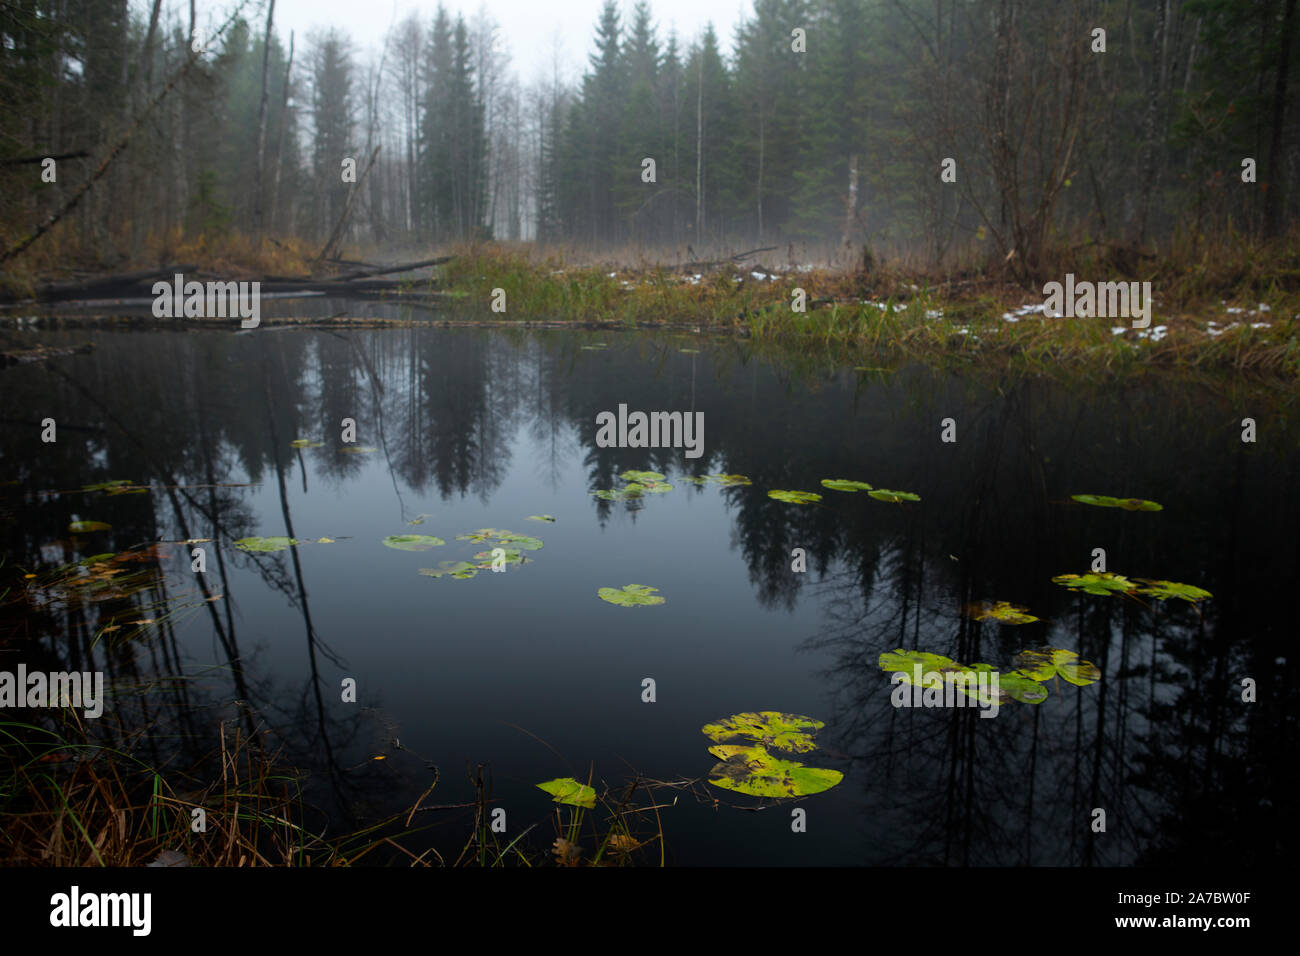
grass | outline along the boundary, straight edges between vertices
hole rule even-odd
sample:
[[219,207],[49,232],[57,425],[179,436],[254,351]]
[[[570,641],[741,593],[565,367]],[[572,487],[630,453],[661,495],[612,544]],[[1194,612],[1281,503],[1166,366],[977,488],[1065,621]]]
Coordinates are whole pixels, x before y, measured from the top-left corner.
[[[1300,381],[1300,341],[1295,320],[1300,301],[1293,283],[1266,277],[1259,268],[1226,259],[1200,262],[1183,277],[1162,286],[1159,270],[1152,282],[1156,302],[1150,330],[1111,331],[1125,320],[1052,318],[1016,310],[1042,302],[1043,295],[995,279],[947,280],[895,272],[869,276],[817,270],[757,278],[751,273],[774,274],[761,267],[727,268],[701,273],[596,265],[568,266],[556,257],[539,262],[522,254],[491,249],[468,250],[447,266],[440,287],[463,295],[468,308],[478,319],[550,319],[634,328],[668,326],[734,334],[808,350],[868,355],[876,360],[1005,361],[1030,370],[1046,373],[1064,365],[1110,374],[1146,365],[1257,373]],[[505,290],[506,313],[492,313],[488,307],[495,289]],[[791,290],[803,288],[808,308],[803,313],[792,310]],[[1084,262],[1074,267],[1079,275],[1113,276]]]
[[[1300,383],[1300,227],[1281,239],[1263,240],[1241,234],[1228,227],[1210,236],[1183,231],[1158,251],[1138,250],[1082,235],[1061,239],[1041,256],[1040,274],[1059,281],[1068,272],[1093,281],[1150,281],[1154,295],[1151,327],[1164,326],[1158,335],[1131,329],[1115,335],[1122,319],[1044,319],[1041,314],[1014,314],[1019,307],[1043,303],[1041,284],[1017,281],[1008,264],[977,243],[959,252],[952,266],[939,269],[902,257],[882,265],[818,268],[795,264],[793,251],[760,253],[740,265],[698,269],[660,264],[681,256],[676,250],[660,250],[651,258],[638,247],[605,252],[598,258],[577,248],[563,252],[529,243],[475,243],[440,251],[457,256],[433,277],[406,284],[413,300],[428,291],[442,293],[435,306],[455,322],[539,322],[621,328],[669,327],[755,339],[804,352],[833,351],[843,360],[869,365],[912,360],[943,364],[1003,364],[1038,374],[1054,374],[1064,367],[1107,376],[1149,366],[1254,374]],[[297,239],[254,241],[233,231],[216,240],[175,235],[147,243],[148,259],[131,267],[191,260],[213,274],[241,277],[310,274],[316,245]],[[54,236],[38,255],[0,278],[0,288],[29,288],[38,272],[79,259],[62,255]],[[805,292],[806,311],[793,311],[791,295],[797,287]],[[429,249],[415,249],[388,259],[427,257]],[[383,259],[374,249],[347,253],[354,258]],[[505,293],[505,312],[491,309],[499,289]],[[820,260],[836,263],[833,252]],[[785,258],[782,266],[763,264]]]
[[[559,806],[551,817],[557,832],[547,851],[538,843],[540,820],[508,838],[493,828],[490,791],[480,765],[474,778],[477,796],[471,805],[421,806],[437,784],[437,777],[410,809],[343,836],[326,837],[324,821],[314,828],[305,821],[314,815],[303,797],[303,774],[279,768],[265,732],[252,737],[222,724],[219,748],[208,762],[210,779],[199,783],[194,773],[165,772],[151,767],[124,749],[94,742],[86,725],[73,716],[62,731],[15,721],[0,721],[0,865],[107,867],[147,865],[164,853],[180,853],[191,866],[334,867],[372,863],[498,867],[510,865],[610,866],[644,861],[664,865],[662,826],[650,782],[637,776],[614,797],[608,789],[598,797],[597,810]],[[417,813],[473,806],[475,819],[461,854],[449,863],[430,845],[417,854],[422,828],[410,826]],[[651,798],[647,806],[631,800],[638,791]],[[196,811],[201,813],[205,829],[197,830]]]

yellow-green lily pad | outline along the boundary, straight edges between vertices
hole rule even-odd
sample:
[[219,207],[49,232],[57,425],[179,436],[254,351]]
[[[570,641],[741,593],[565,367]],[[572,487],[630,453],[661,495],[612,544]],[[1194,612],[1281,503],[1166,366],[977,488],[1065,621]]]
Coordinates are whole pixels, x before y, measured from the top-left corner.
[[111,530],[111,524],[100,521],[73,521],[68,526],[69,533],[80,534]]
[[1114,507],[1130,511],[1143,511],[1154,512],[1163,510],[1162,505],[1153,501],[1135,498],[1120,498],[1102,495],[1080,494],[1071,495],[1073,500],[1090,505],[1104,507]]
[[558,778],[535,785],[553,796],[553,802],[582,807],[588,809],[595,809],[596,791],[591,787],[581,783],[571,778]]
[[1105,596],[1132,591],[1136,586],[1133,582],[1121,575],[1109,572],[1092,572],[1081,575],[1073,574],[1058,575],[1052,578],[1053,583],[1089,594]]
[[1015,662],[1018,672],[1030,679],[1041,682],[1046,681],[1057,675],[1074,685],[1083,686],[1099,681],[1102,676],[1100,669],[1090,662],[1079,658],[1077,653],[1064,649],[1042,648],[1022,650],[1016,655]]
[[839,784],[844,774],[835,770],[809,767],[795,761],[784,760],[757,746],[718,745],[709,748],[710,753],[721,759],[709,773],[708,782],[718,787],[758,797],[785,798],[805,796],[825,791]]
[[797,753],[805,753],[817,748],[812,735],[824,726],[824,722],[800,715],[771,711],[740,713],[703,726],[702,732],[714,742],[723,743],[744,738],[764,746]]
[[1213,596],[1210,592],[1195,586],[1169,581],[1137,578],[1136,581],[1142,582],[1145,586],[1137,589],[1136,593],[1153,597],[1162,601],[1172,598],[1178,598],[1193,604]]
[[770,490],[767,495],[776,500],[793,504],[802,504],[822,501],[822,496],[816,493],[796,490]]
[[844,479],[821,479],[821,484],[825,487],[832,490],[855,493],[859,491],[872,491],[874,487],[867,483],[859,481]]
[[1015,625],[1036,622],[1040,618],[1027,613],[1027,608],[1004,601],[983,601],[970,604],[965,609],[968,616],[975,620],[995,620],[1002,624]]
[[885,489],[875,489],[868,492],[869,496],[882,501],[893,503],[900,503],[904,501],[917,502],[921,500],[919,495],[910,492],[889,490]]
[[629,584],[620,589],[611,587],[603,587],[598,590],[598,596],[603,600],[609,603],[627,607],[656,605],[665,603],[666,599],[655,594],[657,588],[636,584]]
[[299,540],[288,537],[276,536],[268,537],[247,537],[234,542],[235,547],[248,553],[272,553],[282,551],[291,546],[299,544]]
[[419,534],[406,534],[404,535],[390,535],[382,539],[382,543],[389,548],[406,551],[425,551],[437,546],[442,546],[446,544],[444,540],[435,536]]

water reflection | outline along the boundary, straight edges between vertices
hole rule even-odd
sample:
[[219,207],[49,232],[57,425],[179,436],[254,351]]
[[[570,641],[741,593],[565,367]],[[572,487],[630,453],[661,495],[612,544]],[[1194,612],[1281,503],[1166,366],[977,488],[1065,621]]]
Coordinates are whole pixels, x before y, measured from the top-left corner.
[[[665,778],[700,777],[710,768],[697,728],[720,714],[774,707],[826,720],[820,741],[846,781],[805,803],[822,823],[796,846],[760,835],[755,817],[686,804],[665,826],[678,862],[1105,865],[1192,860],[1247,864],[1279,857],[1290,844],[1282,814],[1294,806],[1295,676],[1281,600],[1300,568],[1293,397],[1260,389],[1227,395],[1153,377],[1120,387],[902,369],[884,376],[769,357],[744,343],[722,343],[688,355],[677,338],[470,329],[264,330],[254,333],[47,333],[42,341],[94,341],[94,352],[2,372],[0,541],[9,566],[34,570],[158,542],[210,538],[207,574],[190,572],[190,545],[172,545],[141,565],[138,591],[6,609],[1,658],[48,670],[104,668],[119,690],[117,713],[152,762],[208,742],[220,717],[273,728],[289,759],[310,771],[324,814],[356,822],[415,799],[432,771],[491,759],[503,794],[526,815],[546,813],[529,788],[553,775],[552,756],[503,724],[526,726],[579,764],[598,759],[614,781],[626,762]],[[1006,668],[1022,646],[1075,649],[1104,672],[1096,685],[1055,689],[1043,705],[1010,704],[991,722],[972,710],[894,710],[879,653],[909,647]],[[503,581],[422,580],[406,555],[382,553],[377,541],[427,513],[429,533],[448,539],[477,527],[519,527],[534,512],[560,516],[536,532],[548,545]],[[630,408],[704,412],[705,456],[688,462],[678,450],[598,448],[595,415],[625,402]],[[1206,606],[1074,594],[1050,582],[1054,574],[1086,571],[1098,547],[1116,572],[1193,583],[1215,594]],[[752,486],[691,486],[620,503],[590,497],[626,470],[747,474]],[[1012,628],[962,617],[962,605],[991,598],[1028,606],[1042,621]],[[595,599],[596,587],[637,581],[661,588],[664,607],[616,610]],[[848,478],[919,492],[921,503],[896,505],[820,487],[820,478]],[[1074,492],[1153,497],[1163,513],[1127,513],[1072,503]],[[255,534],[335,542],[248,555],[230,543]],[[149,495],[76,493],[83,485],[121,478],[152,485]],[[651,718],[636,697],[645,672],[669,691]],[[769,488],[819,490],[822,503],[797,507],[768,498]],[[90,540],[65,534],[74,516],[109,522],[112,530]],[[1239,442],[1242,408],[1267,425],[1258,445]],[[153,675],[187,675],[143,696],[125,692]],[[345,418],[370,454],[340,453]],[[360,707],[340,703],[343,678],[358,680]],[[939,441],[944,417],[957,419],[958,442]],[[58,422],[58,442],[41,442],[40,420]],[[808,574],[791,573],[793,549],[807,551]],[[1258,682],[1256,703],[1241,703],[1242,678]],[[1095,808],[1106,810],[1106,832],[1091,827]]]

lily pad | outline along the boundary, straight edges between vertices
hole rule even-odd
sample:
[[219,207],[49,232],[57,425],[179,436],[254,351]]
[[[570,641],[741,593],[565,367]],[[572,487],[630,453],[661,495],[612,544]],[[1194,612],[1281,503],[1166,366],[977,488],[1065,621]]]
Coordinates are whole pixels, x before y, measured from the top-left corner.
[[594,809],[596,798],[596,791],[592,787],[582,784],[575,779],[571,778],[558,778],[536,785],[553,796],[553,802]]
[[[988,677],[984,686],[980,686],[978,679],[980,673],[993,673],[996,668],[986,663],[979,663],[967,666],[958,664],[943,670],[945,679],[954,682],[954,686],[968,697],[985,706],[993,704],[991,681]],[[1013,699],[1025,703],[1038,704],[1047,699],[1048,691],[1044,686],[1020,671],[1013,671],[1008,673],[998,672],[998,702]],[[972,675],[974,679],[955,680],[958,675]]]
[[1004,601],[992,602],[986,600],[968,605],[965,609],[968,616],[975,620],[995,620],[1002,624],[1013,625],[1031,623],[1039,620],[1039,618],[1027,613],[1027,608]]
[[821,484],[828,489],[846,492],[870,491],[874,488],[869,484],[864,482],[845,479],[822,479]]
[[498,538],[502,535],[511,532],[488,528],[478,529],[478,530],[457,535],[455,540],[465,540],[477,543],[481,543]]
[[422,513],[407,521],[408,526],[418,526],[423,524],[430,515],[426,513]]
[[636,470],[630,469],[620,473],[619,477],[626,481],[644,483],[666,481],[666,475],[657,472]]
[[438,569],[428,568],[421,568],[417,570],[420,575],[435,578],[447,576],[457,579],[470,579],[476,576],[478,569],[475,565],[465,561],[442,561]]
[[749,486],[753,483],[749,477],[739,474],[710,474],[702,476],[682,476],[682,480],[689,481],[697,485],[718,484],[724,487]]
[[1146,586],[1137,589],[1136,593],[1153,597],[1162,601],[1171,598],[1178,598],[1193,604],[1213,596],[1210,592],[1195,586],[1169,581],[1137,578]]
[[270,553],[282,551],[299,543],[297,539],[280,536],[272,536],[270,537],[247,537],[234,542],[235,547],[246,552],[255,553]]
[[425,551],[437,546],[442,546],[446,544],[444,540],[435,536],[416,534],[407,534],[405,535],[390,535],[382,539],[382,543],[389,548],[406,551]]
[[534,551],[542,549],[544,545],[541,539],[534,537],[520,534],[510,531],[501,531],[497,537],[500,545],[512,545],[523,550]]
[[111,530],[111,525],[107,523],[99,521],[73,521],[68,526],[69,533],[80,534]]
[[844,775],[839,771],[809,767],[795,761],[784,760],[771,754],[761,747],[721,745],[709,748],[710,753],[721,759],[709,773],[709,783],[724,789],[759,797],[787,798],[804,796],[828,790],[842,781]]
[[771,711],[739,713],[703,726],[702,732],[714,742],[723,743],[741,738],[746,738],[763,746],[798,753],[804,753],[816,749],[812,734],[825,726],[824,722],[800,715]]
[[1063,679],[1080,687],[1100,680],[1102,675],[1099,669],[1091,662],[1079,659],[1077,653],[1064,649],[1042,648],[1020,651],[1015,658],[1015,663],[1019,673],[1030,679],[1041,682],[1058,675]]
[[767,495],[773,499],[792,504],[802,504],[821,501],[823,497],[817,493],[802,491],[780,490],[770,490]]
[[1133,582],[1121,575],[1109,572],[1093,572],[1082,575],[1070,574],[1059,575],[1052,578],[1053,583],[1090,594],[1104,596],[1132,591],[1136,586]]
[[1040,704],[1049,697],[1047,688],[1019,669],[1008,673],[999,674],[999,686],[1003,692],[1019,702],[1033,704]]
[[[475,565],[482,570],[491,570],[495,557],[492,550],[475,553],[474,560],[481,563]],[[522,564],[525,560],[521,551],[513,549],[502,549],[504,553],[503,561],[507,564]]]
[[927,652],[900,649],[881,653],[878,659],[878,665],[882,670],[890,672],[901,672],[905,674],[907,682],[911,682],[915,665],[920,664],[923,675],[932,671],[941,671],[948,667],[954,666],[955,662],[948,657]]
[[900,503],[904,501],[916,502],[921,500],[919,495],[910,492],[889,490],[885,489],[876,489],[868,492],[869,496],[882,501],[894,503]]
[[623,489],[603,489],[590,492],[593,496],[609,501],[623,501],[637,499],[643,496],[645,489],[641,484],[632,484]]
[[554,523],[556,520],[554,516],[547,514],[541,515],[529,515],[526,520],[533,520]]
[[1156,502],[1148,500],[1135,498],[1119,498],[1101,495],[1081,494],[1073,494],[1071,499],[1085,504],[1103,507],[1115,507],[1130,511],[1143,511],[1154,512],[1163,510],[1163,506]]
[[629,584],[620,589],[609,587],[603,587],[598,590],[598,596],[603,600],[616,605],[628,607],[657,605],[665,603],[666,599],[655,594],[659,589],[638,584]]
[[317,441],[313,441],[309,439],[295,439],[290,442],[290,446],[297,449],[306,448],[313,448],[322,447],[324,443]]

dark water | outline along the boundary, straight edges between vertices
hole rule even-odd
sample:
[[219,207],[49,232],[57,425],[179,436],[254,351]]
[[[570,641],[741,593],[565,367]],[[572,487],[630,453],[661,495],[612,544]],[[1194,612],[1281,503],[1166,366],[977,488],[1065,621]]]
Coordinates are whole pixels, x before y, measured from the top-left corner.
[[[440,773],[430,805],[469,802],[479,763],[513,835],[537,822],[535,849],[554,838],[550,798],[534,784],[569,775],[621,788],[637,773],[657,781],[667,860],[675,864],[1108,865],[1180,861],[1254,863],[1288,855],[1297,780],[1293,596],[1300,567],[1300,457],[1294,397],[1266,388],[1151,376],[1091,384],[909,369],[861,372],[823,358],[780,361],[742,344],[631,334],[423,328],[343,332],[264,328],[251,332],[42,332],[42,343],[94,341],[94,352],[0,372],[0,542],[8,568],[40,569],[156,541],[211,537],[205,579],[191,572],[187,545],[167,548],[145,596],[30,609],[0,637],[3,666],[106,668],[123,712],[146,713],[157,729],[131,745],[151,761],[211,740],[222,718],[271,728],[287,760],[310,771],[311,795],[337,832],[409,806]],[[895,710],[880,652],[912,647],[1006,670],[1022,646],[1072,648],[1104,671],[1098,684],[1053,686],[1043,705],[1009,704],[992,720],[971,709]],[[791,832],[791,803],[772,806],[710,786],[706,721],[756,709],[792,712],[826,721],[806,762],[843,771],[843,783],[794,804],[807,810],[807,833]],[[703,411],[705,455],[595,446],[597,412],[629,409]],[[1214,593],[1203,605],[1072,594],[1050,578],[1088,570],[1096,547],[1118,574],[1190,583]],[[417,573],[484,548],[454,539],[484,526],[543,538],[524,566],[460,581]],[[471,831],[472,810],[427,813],[409,846],[455,856]],[[592,498],[629,467],[666,473],[675,490],[624,503]],[[1017,627],[969,621],[961,606],[984,598],[1025,604],[1042,621]],[[847,478],[920,494],[920,503],[893,504],[821,488],[820,478]],[[269,555],[245,555],[231,543],[250,534],[336,539]],[[596,598],[600,586],[657,586],[665,605],[622,609]],[[1077,492],[1159,500],[1159,514],[1092,508],[1069,500]],[[40,494],[118,478],[154,486],[148,495]],[[142,631],[102,632],[107,620],[131,620],[130,601],[167,604]],[[418,554],[383,547],[386,534],[436,534],[448,545]],[[752,487],[694,487],[679,476],[723,472],[749,476]],[[769,488],[819,491],[823,502],[799,507],[768,498]],[[348,416],[370,454],[341,454],[340,421]],[[69,539],[73,519],[108,521],[111,531]],[[956,419],[957,443],[940,442],[940,419]],[[1240,441],[1244,416],[1257,419],[1258,443]],[[806,549],[808,573],[791,572],[791,549]],[[58,421],[58,442],[41,442],[41,419]],[[357,680],[358,703],[340,700],[345,677]],[[1257,681],[1256,703],[1240,700],[1245,677]],[[645,677],[656,680],[657,702],[641,701]],[[1106,809],[1106,832],[1092,831],[1093,808]],[[325,443],[299,452],[298,437]]]

